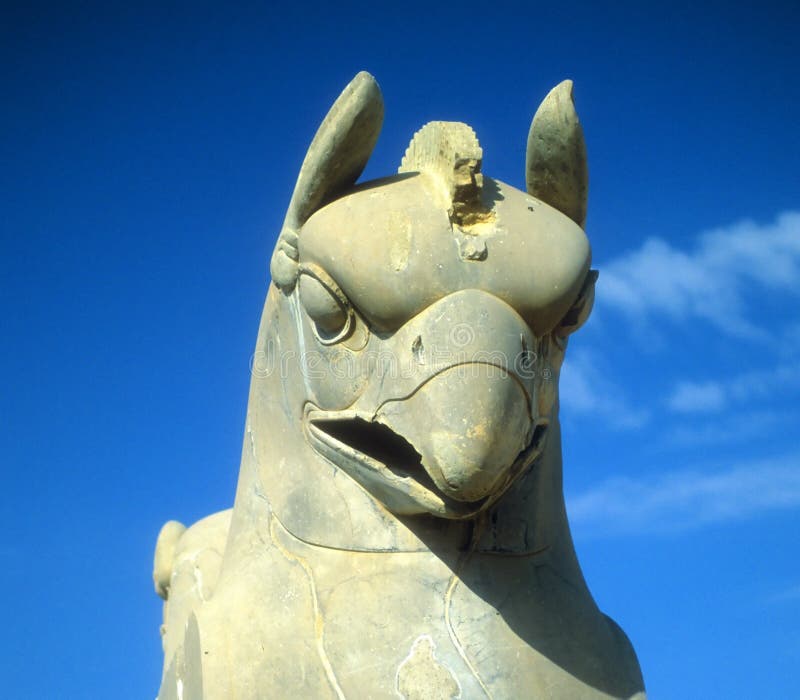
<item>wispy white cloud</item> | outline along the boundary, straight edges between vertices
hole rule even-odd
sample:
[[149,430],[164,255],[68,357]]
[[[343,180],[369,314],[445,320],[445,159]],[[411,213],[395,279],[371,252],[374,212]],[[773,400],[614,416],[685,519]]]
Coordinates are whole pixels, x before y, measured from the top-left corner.
[[612,478],[585,492],[568,497],[567,503],[570,520],[576,533],[590,537],[624,534],[651,534],[655,532],[673,532],[696,528],[706,524],[745,519],[769,511],[790,508],[800,508],[800,455],[795,454],[783,458],[740,464],[721,471],[676,471],[660,476],[637,479],[622,477]]
[[712,445],[734,445],[748,442],[755,445],[762,443],[769,436],[785,434],[796,425],[800,424],[800,412],[768,408],[758,410],[734,411],[727,413],[706,415],[706,420],[699,420],[700,416],[692,414],[688,423],[675,426],[661,435],[661,442],[665,449],[679,449],[704,447]]
[[670,410],[679,413],[703,413],[716,412],[727,408],[730,404],[759,402],[785,394],[800,387],[800,366],[796,362],[792,364],[784,364],[771,368],[748,371],[725,380],[696,382],[681,381],[676,384],[666,403]]
[[598,360],[585,350],[568,357],[561,371],[559,392],[565,413],[590,414],[601,419],[613,428],[622,429],[633,429],[641,427],[649,421],[649,412],[634,408],[629,402],[623,389],[607,378],[608,372],[602,372]]
[[719,382],[709,382],[699,383],[679,382],[667,402],[670,409],[676,412],[712,412],[720,410],[726,406],[727,398],[724,390]]
[[660,238],[651,238],[639,249],[601,266],[602,284],[599,296],[603,303],[640,318],[661,314],[676,320],[703,319],[731,336],[758,339],[767,337],[766,330],[748,318],[747,299],[754,286],[765,292],[800,294],[800,212],[787,212],[777,217],[775,223],[763,225],[746,220],[729,227],[712,230],[700,236],[694,249],[687,251],[680,250]]
[[[647,376],[634,380],[636,367],[630,365],[630,355],[617,351],[627,337],[645,341],[651,355],[669,347],[658,348],[659,327],[665,318],[689,324],[700,320],[703,334],[723,333],[767,343],[772,352],[763,353],[763,362],[775,362],[774,366],[752,367],[734,376],[720,377],[713,370],[713,356],[699,358],[697,376],[675,376],[658,407],[693,420],[692,424],[674,426],[670,433],[671,443],[709,444],[726,435],[735,438],[748,432],[759,417],[756,412],[771,411],[777,400],[791,399],[800,387],[800,366],[796,359],[800,343],[800,211],[782,213],[771,223],[763,225],[748,221],[700,234],[694,244],[681,249],[659,238],[650,239],[639,249],[601,266],[601,282],[598,292],[599,307],[619,310],[644,323],[614,323],[618,329],[609,340],[609,333],[596,333],[590,351],[568,353],[561,381],[562,404],[565,417],[590,415],[617,429],[636,429],[647,425],[651,417],[651,409],[635,405],[630,398],[631,381],[648,382]],[[740,426],[722,426],[729,410],[741,415],[753,413]],[[773,313],[781,308],[780,325],[766,326],[764,310],[768,304]],[[670,382],[668,363],[659,367],[659,382]],[[696,419],[705,416],[721,422],[705,425]],[[621,357],[628,358],[625,365],[618,365]]]

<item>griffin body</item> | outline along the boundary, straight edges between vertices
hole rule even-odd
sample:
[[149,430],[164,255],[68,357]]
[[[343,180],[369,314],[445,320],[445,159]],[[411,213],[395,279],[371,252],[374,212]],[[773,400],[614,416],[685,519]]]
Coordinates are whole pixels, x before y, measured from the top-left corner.
[[567,337],[587,319],[597,274],[590,270],[590,247],[582,229],[586,201],[585,149],[568,82],[555,87],[535,114],[528,142],[526,193],[481,174],[481,146],[466,124],[433,121],[415,134],[396,176],[356,185],[377,139],[383,116],[382,97],[372,76],[361,72],[336,101],[308,150],[272,261],[272,277],[257,342],[235,507],[184,529],[174,522],[165,526],[156,549],[156,588],[165,599],[165,664],[160,698],[364,697],[445,698],[569,698],[644,697],[636,656],[623,632],[597,608],[580,573],[563,504],[557,385]]

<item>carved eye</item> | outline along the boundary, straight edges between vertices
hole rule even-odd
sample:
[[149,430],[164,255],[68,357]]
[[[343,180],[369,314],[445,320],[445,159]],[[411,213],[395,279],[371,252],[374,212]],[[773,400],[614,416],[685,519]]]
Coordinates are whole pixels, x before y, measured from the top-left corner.
[[318,339],[324,344],[333,344],[345,338],[351,330],[353,315],[349,302],[341,290],[325,272],[316,266],[302,265],[298,283],[301,302],[313,323]]
[[588,274],[578,298],[562,320],[556,330],[556,336],[563,338],[574,332],[583,325],[590,315],[593,306],[594,300],[595,283],[599,273],[595,270],[590,270]]

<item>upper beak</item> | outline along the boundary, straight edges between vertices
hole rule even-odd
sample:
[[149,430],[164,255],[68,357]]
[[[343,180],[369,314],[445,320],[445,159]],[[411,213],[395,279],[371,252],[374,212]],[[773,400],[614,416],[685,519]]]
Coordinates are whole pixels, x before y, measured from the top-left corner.
[[483,363],[467,363],[446,369],[433,377],[409,398],[385,402],[376,415],[376,420],[404,437],[420,454],[422,466],[440,491],[452,499],[463,502],[474,502],[489,496],[506,483],[504,478],[518,456],[531,441],[534,423],[531,413],[529,398],[517,377],[497,366]]

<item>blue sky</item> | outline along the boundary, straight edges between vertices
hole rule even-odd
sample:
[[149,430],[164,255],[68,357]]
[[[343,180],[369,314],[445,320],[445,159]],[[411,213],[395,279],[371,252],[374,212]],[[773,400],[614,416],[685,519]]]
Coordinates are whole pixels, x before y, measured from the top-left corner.
[[587,140],[591,183],[587,228],[600,274],[594,316],[572,340],[562,379],[566,496],[579,556],[595,599],[627,630],[638,652],[651,699],[792,697],[800,654],[800,440],[800,167],[800,85],[795,38],[800,12],[792,3],[665,5],[405,3],[389,9],[368,3],[273,8],[256,4],[5,4],[1,26],[0,235],[3,391],[0,400],[1,507],[3,693],[10,697],[153,698],[160,674],[160,605],[150,583],[152,550],[160,524],[172,517],[188,523],[232,504],[242,439],[251,354],[268,281],[268,260],[306,147],[330,103],[358,69],[374,73],[387,102],[384,130],[364,177],[393,173],[413,132],[430,119],[462,120],[474,127],[484,149],[484,173],[522,188],[527,127],[539,101],[561,79],[571,77]]

